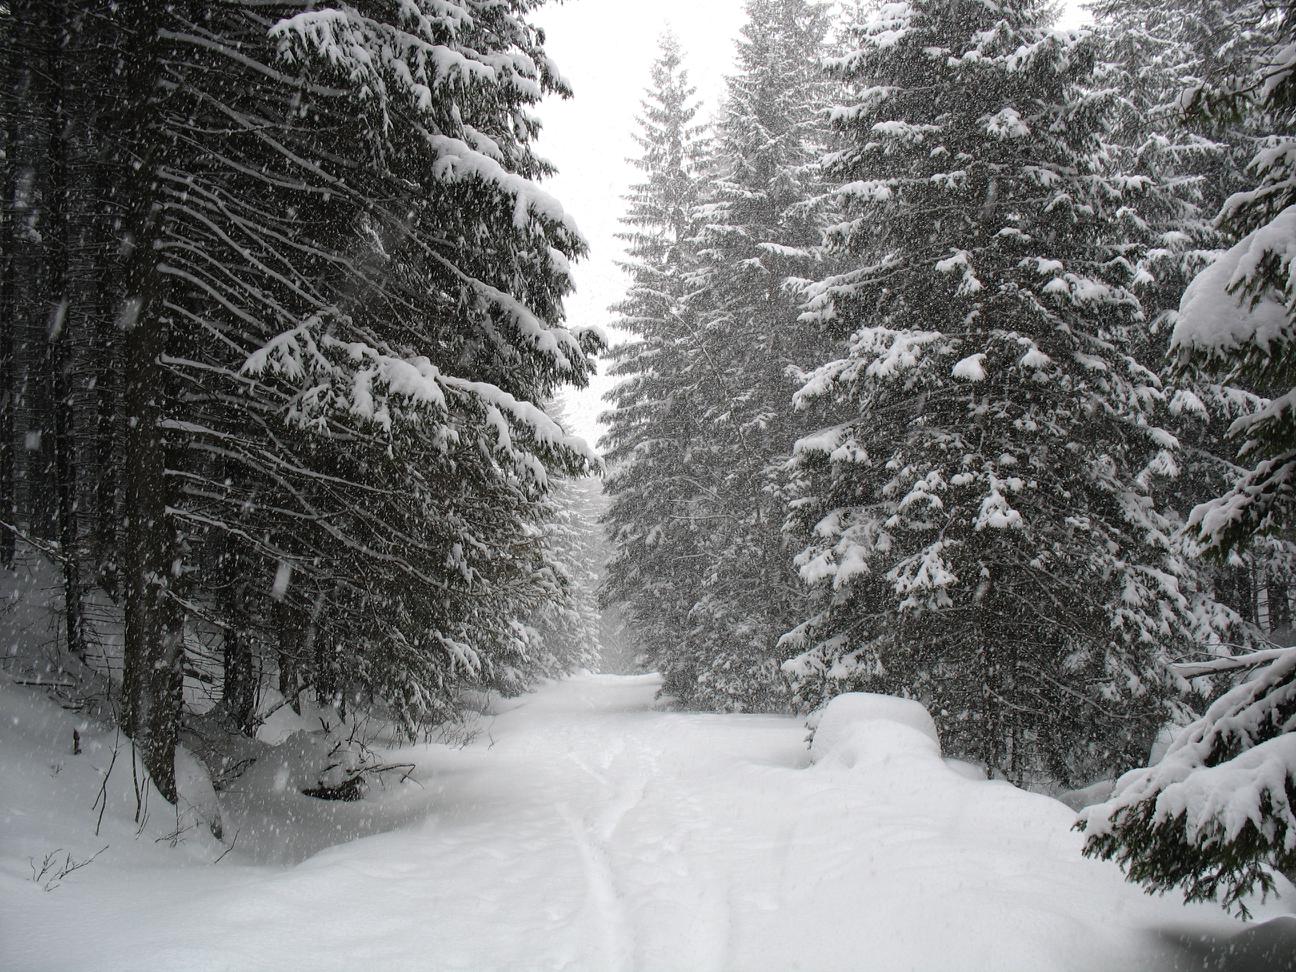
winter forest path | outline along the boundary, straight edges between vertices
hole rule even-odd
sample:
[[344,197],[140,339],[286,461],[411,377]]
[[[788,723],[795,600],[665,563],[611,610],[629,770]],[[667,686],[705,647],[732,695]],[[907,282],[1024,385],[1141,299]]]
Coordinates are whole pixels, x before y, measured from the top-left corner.
[[[1082,860],[1065,806],[999,783],[974,782],[942,766],[909,766],[902,752],[867,769],[808,764],[802,724],[791,718],[672,712],[657,703],[655,677],[581,676],[504,703],[472,746],[418,748],[421,811],[402,805],[397,829],[341,843],[292,865],[232,863],[108,870],[98,864],[58,891],[60,909],[41,908],[54,896],[36,895],[9,916],[42,942],[31,968],[595,970],[942,970],[1153,969],[1166,966],[1171,947],[1156,929],[1229,929],[1219,912],[1145,897],[1109,865]],[[54,912],[75,916],[75,935],[53,926]]]

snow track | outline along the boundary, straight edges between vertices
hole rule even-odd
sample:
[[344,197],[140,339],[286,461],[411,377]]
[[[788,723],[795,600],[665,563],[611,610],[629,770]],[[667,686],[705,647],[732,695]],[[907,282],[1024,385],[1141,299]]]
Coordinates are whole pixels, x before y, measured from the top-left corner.
[[318,853],[322,810],[316,801],[295,802],[299,820],[231,804],[227,826],[241,830],[240,848],[257,848],[258,861],[237,851],[216,867],[198,854],[142,848],[114,837],[111,850],[52,894],[41,893],[21,868],[40,845],[23,830],[38,814],[0,817],[19,831],[0,871],[0,969],[233,969],[590,970],[594,972],[710,972],[778,970],[1095,970],[1206,969],[1212,942],[1241,928],[1212,907],[1183,908],[1174,900],[1149,898],[1125,883],[1114,866],[1081,859],[1071,811],[1048,798],[952,774],[937,760],[920,765],[884,752],[867,769],[808,764],[802,725],[790,718],[679,713],[661,709],[652,677],[587,676],[549,685],[499,714],[479,742],[459,750],[430,746],[413,750],[422,782],[335,810],[340,843]]
[[560,805],[559,812],[568,822],[580,857],[593,912],[593,920],[603,933],[605,954],[602,966],[612,972],[622,972],[633,967],[633,939],[631,929],[619,891],[616,887],[606,846],[565,806]]

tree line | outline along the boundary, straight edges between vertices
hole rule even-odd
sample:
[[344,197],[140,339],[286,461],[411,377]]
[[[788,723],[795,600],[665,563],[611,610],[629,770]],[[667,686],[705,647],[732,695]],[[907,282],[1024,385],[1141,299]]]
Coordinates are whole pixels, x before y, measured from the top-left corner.
[[292,706],[306,692],[329,704],[376,708],[410,732],[455,717],[469,688],[512,690],[592,660],[597,638],[566,480],[597,469],[594,452],[566,431],[553,401],[564,387],[586,383],[600,338],[564,325],[562,303],[585,243],[563,208],[536,185],[552,168],[534,152],[539,100],[569,95],[530,19],[536,0],[419,2],[9,0],[0,10],[3,58],[4,192],[0,311],[0,561],[11,567],[33,548],[59,567],[63,642],[70,671],[109,676],[107,696],[162,795],[175,801],[174,752],[196,689],[205,685],[228,731],[253,734],[261,695],[273,685]]
[[[933,711],[946,750],[1011,780],[1077,787],[1142,764],[1163,725],[1183,725],[1229,687],[1225,657],[1247,671],[1273,660],[1261,650],[1291,635],[1295,565],[1292,283],[1292,6],[1267,0],[1118,0],[1096,4],[1094,29],[1056,32],[1053,5],[1035,0],[918,0],[850,5],[840,19],[815,0],[752,0],[720,110],[704,125],[677,41],[664,38],[640,114],[640,178],[626,201],[627,290],[615,324],[631,336],[613,351],[618,384],[606,419],[608,531],[616,550],[603,598],[624,607],[640,651],[683,705],[724,710],[812,709],[842,691],[873,691],[919,698]],[[1133,863],[1133,875],[1164,889],[1205,868],[1235,899],[1272,865],[1290,868],[1296,760],[1286,757],[1276,790],[1253,792],[1254,828],[1240,835],[1221,808],[1156,803],[1161,784],[1127,790],[1124,827],[1095,828],[1089,849]],[[1290,665],[1248,683],[1248,723],[1201,728],[1182,773],[1212,766],[1292,729]]]

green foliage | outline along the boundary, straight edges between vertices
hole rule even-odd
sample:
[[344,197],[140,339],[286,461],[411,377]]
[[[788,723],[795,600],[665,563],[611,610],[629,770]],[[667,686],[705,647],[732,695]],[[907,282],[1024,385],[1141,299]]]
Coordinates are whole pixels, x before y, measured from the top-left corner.
[[834,64],[849,93],[833,115],[840,142],[827,161],[842,215],[828,238],[846,265],[811,288],[808,318],[845,342],[840,356],[807,370],[798,402],[830,401],[843,417],[798,443],[799,493],[790,506],[789,527],[803,548],[797,563],[815,595],[807,620],[786,637],[796,698],[810,707],[842,691],[867,690],[918,697],[933,710],[947,748],[1020,780],[1037,774],[1080,782],[1138,760],[1171,706],[1177,688],[1160,663],[1188,629],[1191,573],[1170,535],[1174,526],[1151,501],[1152,482],[1174,471],[1173,442],[1152,414],[1163,398],[1158,379],[1130,353],[1142,318],[1116,228],[1133,184],[1109,171],[1101,139],[1111,101],[1090,85],[1093,43],[1047,31],[1042,3],[915,3],[885,5],[853,35],[854,49]]
[[[1230,197],[1223,205],[1219,222],[1240,238],[1193,281],[1185,292],[1172,340],[1180,371],[1253,387],[1267,396],[1233,423],[1229,436],[1238,446],[1238,462],[1252,464],[1221,497],[1197,506],[1189,520],[1207,546],[1222,558],[1258,541],[1291,544],[1296,500],[1296,321],[1291,269],[1296,259],[1296,183],[1293,179],[1293,125],[1296,121],[1296,15],[1290,4],[1241,4],[1229,18],[1233,39],[1264,37],[1268,44],[1234,62],[1223,81],[1194,92],[1189,100],[1198,110],[1270,129],[1249,168],[1257,184]],[[1216,898],[1245,916],[1247,895],[1274,890],[1273,871],[1296,867],[1296,650],[1290,646],[1239,659],[1223,658],[1193,666],[1197,675],[1247,669],[1251,672],[1181,733],[1160,763],[1122,777],[1109,801],[1086,811],[1078,825],[1089,833],[1085,853],[1119,861],[1129,876],[1154,892],[1182,886],[1187,900]],[[1270,604],[1287,600],[1285,588],[1270,588]]]
[[1245,670],[1246,676],[1208,709],[1204,716],[1183,730],[1158,765],[1133,771],[1121,779],[1110,801],[1084,810],[1077,827],[1088,832],[1085,854],[1119,862],[1129,878],[1157,894],[1181,887],[1186,901],[1215,900],[1247,917],[1246,898],[1259,891],[1263,896],[1275,891],[1274,871],[1294,873],[1296,864],[1296,649],[1275,649],[1236,659],[1222,659],[1199,666],[1200,673]]

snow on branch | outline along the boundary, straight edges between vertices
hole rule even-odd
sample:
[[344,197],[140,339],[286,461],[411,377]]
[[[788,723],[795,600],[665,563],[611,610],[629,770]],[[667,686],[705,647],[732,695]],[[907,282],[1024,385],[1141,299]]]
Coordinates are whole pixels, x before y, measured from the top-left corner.
[[[469,380],[444,373],[424,355],[405,356],[383,351],[363,341],[346,341],[322,330],[328,325],[323,315],[313,315],[297,327],[277,336],[247,358],[241,372],[253,376],[267,374],[286,379],[300,388],[289,411],[289,421],[324,429],[330,412],[349,414],[391,433],[400,414],[392,405],[426,411],[443,421],[455,400],[480,410],[487,426],[494,430],[498,449],[542,485],[546,480],[544,465],[526,448],[519,447],[513,439],[516,434],[543,449],[572,456],[588,470],[600,467],[598,455],[582,438],[569,434],[544,410],[489,383]],[[331,319],[344,326],[349,319],[336,314]]]
[[[1193,279],[1183,296],[1171,340],[1171,347],[1184,355],[1226,358],[1238,352],[1255,351],[1265,355],[1296,341],[1296,206],[1290,206],[1266,225],[1244,237]],[[1286,293],[1280,296],[1272,293],[1250,294],[1249,287],[1266,261],[1278,264],[1279,277],[1288,281]]]
[[563,227],[583,247],[586,243],[575,222],[553,196],[538,187],[533,181],[509,172],[495,160],[473,149],[460,139],[438,134],[428,133],[427,139],[437,156],[432,168],[435,177],[446,182],[473,180],[496,187],[515,200],[514,224],[520,229],[529,228],[531,216],[536,216]]
[[[402,95],[423,111],[431,111],[436,104],[434,89],[453,82],[499,82],[494,67],[475,61],[456,50],[431,40],[436,26],[411,0],[400,3],[407,22],[416,32],[369,18],[349,4],[302,12],[278,22],[270,30],[270,38],[278,43],[281,56],[291,63],[308,53],[326,60],[359,87],[363,97],[374,99],[382,108],[385,129],[391,123],[386,104],[393,95]],[[439,25],[454,36],[469,22],[458,4],[434,4],[440,10]],[[388,82],[394,82],[397,90],[393,93]]]
[[1183,884],[1187,901],[1217,898],[1245,915],[1242,898],[1257,886],[1265,893],[1274,890],[1273,870],[1296,866],[1296,656],[1296,648],[1280,648],[1231,659],[1216,659],[1186,667],[1200,674],[1250,666],[1252,670],[1179,735],[1158,764],[1126,773],[1118,782],[1110,800],[1082,811],[1077,825],[1088,834],[1086,854],[1119,860],[1132,878],[1159,892]]

